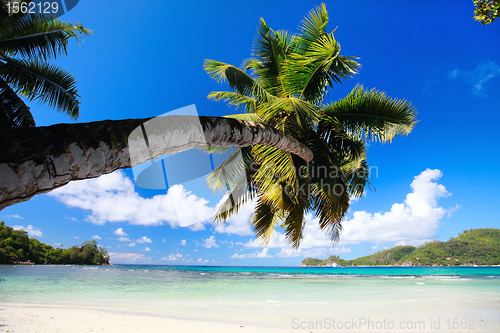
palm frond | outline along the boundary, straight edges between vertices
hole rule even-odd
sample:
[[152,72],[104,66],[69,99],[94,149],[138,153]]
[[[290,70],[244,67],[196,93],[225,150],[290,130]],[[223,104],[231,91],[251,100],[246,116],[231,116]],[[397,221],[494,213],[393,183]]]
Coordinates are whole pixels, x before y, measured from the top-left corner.
[[345,172],[344,176],[344,180],[347,184],[349,189],[349,193],[351,197],[361,198],[367,185],[369,189],[374,190],[374,188],[368,180],[371,176],[369,167],[366,159],[359,159],[361,160],[356,160],[342,168]]
[[258,187],[261,192],[271,192],[276,190],[276,183],[283,182],[290,185],[293,188],[291,190],[295,192],[295,188],[297,187],[297,175],[292,154],[278,148],[267,146],[255,145],[252,150],[256,160],[260,165],[253,178]]
[[226,81],[229,83],[230,88],[235,90],[239,94],[254,98],[259,101],[268,101],[272,96],[264,89],[250,76],[241,69],[229,64],[224,63],[208,59],[206,59],[204,63],[204,69],[213,79],[220,83]]
[[59,111],[65,113],[74,119],[77,119],[79,114],[79,106],[78,95],[76,87],[76,81],[71,74],[53,65],[36,60],[27,61],[22,59],[21,61],[6,57],[2,57],[3,63],[0,63],[0,77],[13,87],[19,93],[30,101],[36,100],[55,108]]
[[31,14],[19,16],[15,15],[0,21],[0,49],[8,55],[12,57],[18,56],[30,58],[41,58],[45,60],[49,58],[55,58],[59,55],[67,53],[68,40],[71,38],[77,38],[81,35],[91,35],[92,31],[88,29],[84,29],[80,24],[74,25],[70,22],[66,23],[61,21],[57,18],[53,18],[42,14]]
[[0,79],[0,130],[4,131],[6,130],[22,128],[35,127],[35,122],[29,108],[4,80]]
[[251,219],[251,223],[255,234],[260,241],[261,241],[262,245],[267,245],[271,239],[275,229],[279,224],[281,222],[282,216],[281,212],[276,212],[258,196],[254,212]]
[[355,57],[344,56],[340,55],[340,45],[335,39],[332,34],[319,37],[317,41],[311,42],[306,52],[302,53],[294,53],[284,62],[282,72],[284,92],[284,96],[297,96],[300,100],[302,98],[315,104],[319,104],[323,102],[328,87],[333,87],[333,83],[341,84],[343,80],[349,79],[358,72],[359,64],[355,61]]
[[310,45],[316,41],[321,37],[327,35],[325,30],[328,22],[328,13],[326,9],[326,6],[323,2],[322,4],[311,10],[308,14],[302,21],[299,27],[299,31],[301,32],[298,37],[299,51],[303,52],[307,51]]
[[309,204],[304,198],[298,197],[302,199],[288,212],[284,221],[281,225],[285,233],[286,239],[290,242],[293,249],[298,249],[303,238],[303,233],[305,222],[305,214],[308,209],[310,209]]
[[256,196],[256,191],[250,187],[248,185],[246,182],[240,181],[229,191],[225,194],[224,200],[218,207],[218,209],[214,217],[214,221],[219,222],[225,222],[233,215],[238,213],[240,208],[244,205],[250,203]]
[[365,138],[371,141],[391,142],[396,135],[400,134],[405,135],[409,134],[417,122],[416,118],[417,112],[410,102],[390,98],[384,92],[380,92],[374,89],[367,91],[361,86],[356,86],[347,97],[332,104],[325,107],[320,122],[320,127],[327,128],[331,126],[333,119],[342,125],[346,131],[360,138]]
[[326,232],[333,241],[337,241],[342,227],[341,223],[349,207],[350,198],[347,185],[343,183],[342,178],[329,178],[319,183],[315,183],[311,187],[313,194],[313,207],[312,207],[319,222],[320,228]]
[[227,102],[228,105],[235,106],[237,111],[238,107],[242,107],[245,112],[255,112],[257,103],[256,99],[239,93],[233,92],[219,91],[212,92],[207,96],[210,100]]
[[234,184],[238,182],[243,175],[245,182],[246,180],[246,166],[242,156],[241,149],[235,149],[228,158],[210,173],[207,177],[206,181],[209,187],[215,192],[224,192],[233,187]]
[[288,133],[299,133],[304,129],[315,125],[319,118],[319,108],[313,104],[309,103],[306,101],[295,98],[276,98],[265,103],[260,104],[257,109],[257,114],[267,123],[278,129]]
[[241,114],[227,115],[222,117],[227,118],[238,119],[248,121],[256,123],[261,123],[262,121],[262,119],[255,113],[243,113],[245,114]]
[[263,87],[273,95],[278,96],[282,90],[279,74],[281,65],[286,58],[289,52],[293,47],[293,35],[285,30],[274,31],[268,27],[265,21],[261,17],[257,34],[252,51],[252,56],[257,57],[259,63],[255,61],[245,63],[245,67],[253,69]]

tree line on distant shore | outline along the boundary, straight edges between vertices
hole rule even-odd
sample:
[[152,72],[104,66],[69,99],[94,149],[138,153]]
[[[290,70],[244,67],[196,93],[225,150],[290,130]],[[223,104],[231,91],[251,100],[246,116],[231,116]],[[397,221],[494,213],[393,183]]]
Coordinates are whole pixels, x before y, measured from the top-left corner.
[[335,263],[341,266],[384,266],[388,265],[411,266],[444,266],[475,265],[500,265],[500,229],[486,228],[484,229],[464,230],[457,238],[450,238],[447,242],[437,241],[426,242],[418,247],[408,246],[400,246],[378,252],[372,255],[362,257],[351,260],[345,260],[333,255],[324,260],[313,258],[307,258],[302,261],[302,266],[330,266]]
[[16,230],[7,226],[2,220],[0,223],[0,264],[28,263],[39,264],[67,264],[96,265],[109,264],[110,258],[106,249],[97,245],[96,240],[83,242],[81,246],[76,245],[66,249],[53,247],[28,236],[27,232],[23,230]]

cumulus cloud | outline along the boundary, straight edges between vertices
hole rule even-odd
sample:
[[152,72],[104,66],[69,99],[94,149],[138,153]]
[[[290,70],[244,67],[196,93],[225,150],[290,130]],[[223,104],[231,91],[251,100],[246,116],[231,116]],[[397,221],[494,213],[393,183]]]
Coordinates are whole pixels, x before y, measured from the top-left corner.
[[185,246],[187,244],[186,239],[181,239],[180,243],[181,241],[180,245]]
[[[444,186],[435,182],[443,175],[440,170],[427,169],[415,177],[411,185],[411,191],[402,203],[393,204],[390,210],[382,213],[371,213],[364,211],[357,211],[352,214],[352,218],[343,221],[343,230],[337,247],[332,247],[332,242],[320,228],[317,219],[310,214],[306,215],[302,242],[299,250],[292,250],[283,233],[277,231],[266,247],[270,248],[278,248],[282,249],[276,255],[281,257],[294,256],[318,256],[334,254],[350,253],[351,249],[344,246],[350,244],[357,244],[363,242],[372,242],[377,244],[392,243],[397,245],[404,244],[418,245],[435,237],[440,221],[444,215],[453,213],[459,206],[447,209],[438,206],[438,200],[451,195]],[[255,238],[243,245],[248,248],[259,248],[263,246],[261,240]],[[379,249],[375,245],[374,250]]]
[[167,257],[164,257],[161,259],[160,260],[172,261],[181,260],[181,259],[184,260],[183,255],[179,253],[175,254],[171,254]]
[[144,250],[144,251],[148,252],[152,250],[150,248],[146,246]]
[[[135,190],[131,179],[121,170],[116,172],[93,179],[72,182],[65,186],[53,191],[48,194],[70,207],[76,207],[90,212],[86,220],[98,225],[102,225],[108,222],[126,222],[136,225],[155,226],[167,224],[173,227],[181,226],[180,221],[196,221],[201,222],[211,220],[214,214],[214,208],[208,206],[208,201],[185,190],[182,185],[173,185],[165,195],[157,195],[151,198],[143,198]],[[189,227],[196,230],[204,228],[202,222]]]
[[41,229],[34,228],[32,225],[28,225],[27,228],[21,225],[19,226],[13,226],[12,228],[15,230],[23,230],[28,233],[29,236],[34,237],[43,237],[43,235]]
[[76,236],[74,236],[74,239],[80,239],[80,237]]
[[125,237],[129,235],[127,234],[123,231],[123,228],[119,228],[116,230],[112,232],[118,236],[122,236]]
[[406,197],[403,203],[394,203],[390,210],[383,213],[370,213],[363,211],[357,211],[353,213],[353,217],[343,223],[344,229],[340,237],[340,244],[354,244],[367,241],[381,244],[403,242],[418,245],[435,237],[441,218],[452,210],[438,206],[438,199],[452,195],[444,186],[434,181],[443,176],[441,170],[427,169],[413,179],[411,186],[412,191]]
[[116,240],[120,241],[125,242],[130,242],[130,239],[127,237],[120,237]]
[[257,251],[252,253],[242,254],[236,254],[238,253],[233,254],[230,258],[235,259],[239,259],[258,258],[268,258],[273,257],[272,255],[268,254],[268,248],[265,248],[261,250],[263,251]]
[[211,236],[208,238],[203,240],[201,244],[198,244],[206,248],[218,248],[219,246],[216,242],[215,236]]
[[101,240],[101,237],[98,235],[94,235],[90,237],[92,238],[90,239]]
[[144,236],[136,240],[137,243],[142,243],[140,244],[147,243],[152,243],[152,240],[147,237],[148,236]]

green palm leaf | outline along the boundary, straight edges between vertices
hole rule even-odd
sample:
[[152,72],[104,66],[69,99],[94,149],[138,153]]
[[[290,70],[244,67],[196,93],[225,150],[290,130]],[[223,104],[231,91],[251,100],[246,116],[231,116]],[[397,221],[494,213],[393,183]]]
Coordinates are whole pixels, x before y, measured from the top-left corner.
[[218,82],[222,82],[227,81],[229,84],[231,89],[233,89],[239,94],[255,98],[259,101],[266,101],[273,97],[264,90],[255,80],[242,70],[232,65],[212,60],[206,59],[204,63],[204,69],[210,76]]
[[79,114],[79,104],[76,86],[76,81],[71,74],[53,65],[36,60],[17,60],[3,56],[4,63],[0,63],[0,77],[4,80],[22,95],[31,101],[36,100],[41,103],[45,103],[61,112],[64,112],[74,119],[77,119]]
[[342,80],[346,80],[356,74],[360,65],[354,59],[358,58],[340,55],[340,45],[335,39],[332,34],[319,37],[317,41],[311,42],[306,52],[293,54],[283,63],[283,83],[285,96],[296,96],[300,99],[304,98],[306,100],[316,104],[322,103],[328,87],[333,87],[333,83],[341,84]]
[[0,50],[11,57],[18,56],[30,58],[44,58],[42,59],[54,58],[62,54],[67,55],[68,40],[71,38],[78,38],[81,34],[88,35],[92,33],[90,29],[85,29],[79,24],[75,26],[70,21],[69,23],[61,22],[59,19],[40,14],[25,14],[20,16],[14,15],[6,19],[0,21]]
[[383,142],[391,142],[396,135],[401,134],[406,135],[410,133],[416,123],[416,110],[410,103],[405,100],[398,100],[388,97],[385,93],[376,91],[375,89],[368,91],[363,89],[363,86],[356,86],[347,97],[324,108],[319,127],[323,128],[322,131],[327,131],[336,125],[335,122],[339,123],[344,127],[346,131],[360,138],[365,138],[370,141],[375,140]]
[[29,108],[4,80],[0,79],[0,130],[5,130],[31,127],[35,127],[35,122]]
[[224,101],[228,103],[228,105],[236,106],[236,110],[241,106],[245,112],[255,112],[257,103],[256,99],[239,93],[233,92],[227,92],[221,91],[219,92],[211,92],[208,96],[209,100],[220,101]]

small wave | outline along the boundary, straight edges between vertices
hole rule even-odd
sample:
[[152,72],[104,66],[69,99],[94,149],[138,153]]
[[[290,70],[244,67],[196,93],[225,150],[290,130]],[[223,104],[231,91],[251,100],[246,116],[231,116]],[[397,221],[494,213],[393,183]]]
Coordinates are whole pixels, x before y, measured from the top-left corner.
[[424,285],[426,284],[422,282],[418,282],[415,284],[420,285]]
[[417,277],[415,276],[389,276],[385,275],[387,276],[381,276],[381,278],[396,279],[412,279]]

